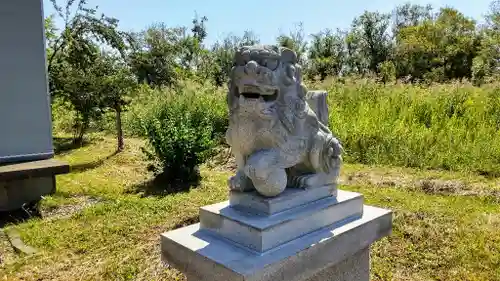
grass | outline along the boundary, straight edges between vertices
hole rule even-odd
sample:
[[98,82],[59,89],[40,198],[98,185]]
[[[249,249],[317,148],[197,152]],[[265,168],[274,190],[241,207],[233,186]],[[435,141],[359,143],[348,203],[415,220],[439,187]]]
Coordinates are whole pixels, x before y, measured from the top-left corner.
[[[328,89],[328,100],[330,115],[329,126],[342,142],[346,150],[345,160],[350,163],[358,163],[370,165],[385,165],[426,169],[434,169],[470,172],[492,177],[500,177],[500,84],[489,84],[482,87],[475,87],[466,83],[455,83],[429,86],[392,84],[385,85],[364,79],[353,80],[346,79],[308,85],[310,89]],[[191,105],[191,114],[201,111],[206,112],[214,123],[214,130],[219,133],[224,133],[227,122],[226,89],[189,82],[184,82],[179,89],[152,90],[146,87],[140,90],[124,117],[124,129],[129,136],[145,136],[142,124],[149,121],[159,108],[172,108],[172,111],[186,103]],[[68,126],[66,110],[57,104],[54,111],[56,128]],[[114,116],[110,115],[96,126],[110,131],[114,130]]]
[[383,85],[364,80],[355,82],[331,83],[327,87],[330,97],[329,103],[330,111],[330,126],[343,142],[346,148],[346,160],[353,163],[400,166],[427,169],[439,169],[472,172],[493,176],[500,176],[500,88],[494,85],[490,85],[480,88],[461,83],[423,87],[416,85]]
[[[81,148],[62,152],[57,157],[79,167],[86,167],[58,177],[58,193],[42,202],[42,208],[46,214],[57,214],[44,219],[33,219],[11,227],[19,231],[25,243],[38,249],[39,253],[32,256],[15,255],[4,248],[0,249],[3,261],[0,273],[0,279],[7,280],[185,280],[175,269],[166,268],[160,262],[159,233],[196,222],[198,207],[226,199],[226,179],[232,173],[229,169],[202,167],[203,179],[199,186],[186,192],[169,194],[164,186],[151,185],[151,175],[145,172],[145,164],[139,149],[144,141],[131,138],[126,139],[126,151],[114,156],[114,139],[104,136],[94,136],[89,144]],[[372,250],[372,280],[475,280],[500,281],[500,213],[497,180],[492,178],[441,171],[426,171],[403,168],[378,167],[348,164],[343,167],[343,189],[362,192],[368,204],[390,208],[395,211],[393,235],[374,244]],[[451,178],[460,184],[458,189],[430,189],[416,182],[440,180],[445,185]],[[76,205],[86,204],[84,208],[71,209]],[[154,189],[156,196],[144,196]],[[66,213],[57,210],[71,210]]]

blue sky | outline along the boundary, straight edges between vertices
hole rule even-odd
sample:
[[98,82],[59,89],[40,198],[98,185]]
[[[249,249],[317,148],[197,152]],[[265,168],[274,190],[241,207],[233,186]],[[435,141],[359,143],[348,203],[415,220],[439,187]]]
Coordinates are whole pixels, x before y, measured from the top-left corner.
[[[274,43],[276,37],[281,31],[285,33],[294,28],[296,23],[302,22],[306,35],[318,32],[326,28],[348,28],[353,18],[361,14],[364,10],[384,12],[389,12],[397,5],[407,1],[385,0],[350,0],[346,1],[326,0],[250,0],[245,1],[223,0],[110,0],[88,0],[89,7],[99,5],[99,11],[120,20],[120,29],[138,31],[143,29],[154,22],[163,22],[168,26],[190,26],[195,13],[208,18],[207,26],[208,32],[207,44],[212,44],[215,40],[223,38],[229,34],[242,35],[245,30],[251,30],[260,37],[262,43]],[[491,0],[441,0],[429,1],[415,0],[409,2],[421,4],[432,4],[434,8],[446,6],[454,7],[468,16],[481,21],[484,14],[488,11],[488,7]],[[55,12],[49,0],[44,0],[44,12],[47,16]],[[58,0],[58,3],[63,4],[64,0]]]

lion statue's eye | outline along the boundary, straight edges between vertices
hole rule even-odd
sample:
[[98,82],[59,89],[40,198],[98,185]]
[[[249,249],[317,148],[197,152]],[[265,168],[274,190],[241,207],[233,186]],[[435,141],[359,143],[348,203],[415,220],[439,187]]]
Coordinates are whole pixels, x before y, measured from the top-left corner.
[[265,64],[266,64],[265,66],[271,70],[275,70],[278,66],[279,63],[278,60],[270,58],[269,58],[265,60]]

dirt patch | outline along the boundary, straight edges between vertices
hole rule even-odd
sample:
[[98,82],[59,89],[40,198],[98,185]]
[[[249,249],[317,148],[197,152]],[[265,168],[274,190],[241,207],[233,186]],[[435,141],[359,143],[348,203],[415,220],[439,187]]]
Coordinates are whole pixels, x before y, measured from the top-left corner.
[[354,185],[365,184],[377,186],[388,187],[394,187],[407,186],[411,183],[411,179],[406,176],[401,175],[383,174],[379,174],[372,172],[357,171],[359,172],[355,172],[347,174],[343,174],[340,176],[339,183],[345,185]]
[[71,204],[66,204],[41,210],[41,216],[45,219],[59,219],[68,217],[85,209],[102,201],[98,198],[87,196],[79,195],[81,196],[75,196],[76,202]]
[[9,263],[14,260],[17,256],[17,255],[8,238],[3,229],[0,229],[0,265]]
[[500,191],[493,189],[489,188],[486,184],[478,183],[468,183],[464,181],[456,180],[446,180],[427,178],[429,179],[423,179],[415,180],[410,187],[411,189],[429,194],[446,195],[474,196],[486,197],[496,202],[500,202]]
[[422,179],[414,182],[414,186],[419,190],[429,194],[465,194],[470,193],[471,189],[469,185],[461,181],[453,180],[428,179]]
[[398,172],[394,172],[389,169],[383,172],[362,171],[353,172],[341,175],[339,181],[340,185],[371,185],[381,187],[392,187],[403,188],[414,191],[437,195],[482,196],[487,197],[496,202],[500,202],[500,190],[493,189],[485,183],[481,182],[470,183],[462,180],[447,180],[436,178],[431,176],[423,177],[410,174],[402,174]]

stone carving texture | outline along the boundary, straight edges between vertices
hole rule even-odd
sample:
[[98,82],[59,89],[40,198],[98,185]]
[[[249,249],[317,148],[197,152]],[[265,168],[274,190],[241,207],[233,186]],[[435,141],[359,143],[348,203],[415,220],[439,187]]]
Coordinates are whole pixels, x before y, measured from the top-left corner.
[[303,188],[312,188],[336,183],[341,163],[342,146],[328,128],[328,111],[326,103],[326,92],[308,92],[302,82],[301,71],[295,52],[283,46],[244,46],[235,53],[234,66],[231,71],[227,101],[229,109],[229,125],[226,135],[227,142],[231,147],[236,160],[238,169],[235,175],[229,179],[229,186],[231,190],[246,191],[256,190],[260,194],[267,197],[277,196],[288,187]]

